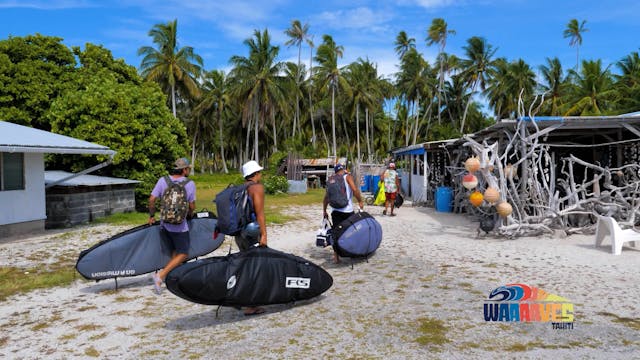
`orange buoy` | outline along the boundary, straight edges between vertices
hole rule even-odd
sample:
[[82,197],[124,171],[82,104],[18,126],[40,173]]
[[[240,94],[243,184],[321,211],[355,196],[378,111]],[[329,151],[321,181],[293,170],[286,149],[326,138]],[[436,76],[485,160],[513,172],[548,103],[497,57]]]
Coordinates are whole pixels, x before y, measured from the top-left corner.
[[470,203],[475,207],[477,207],[481,205],[483,201],[484,197],[481,192],[477,191],[474,191],[474,192],[470,194],[469,199]]
[[490,187],[485,190],[484,194],[484,198],[488,203],[493,204],[497,203],[500,198],[500,194],[498,190],[492,187]]
[[480,162],[478,158],[474,156],[475,157],[468,158],[465,162],[465,169],[471,173],[473,173],[479,170],[480,168]]
[[468,173],[469,174],[464,175],[462,179],[462,184],[466,189],[470,190],[476,187],[478,182],[478,180],[476,176],[472,174]]
[[506,218],[507,217],[512,214],[513,209],[511,205],[507,202],[503,201],[496,206],[497,213],[502,217]]

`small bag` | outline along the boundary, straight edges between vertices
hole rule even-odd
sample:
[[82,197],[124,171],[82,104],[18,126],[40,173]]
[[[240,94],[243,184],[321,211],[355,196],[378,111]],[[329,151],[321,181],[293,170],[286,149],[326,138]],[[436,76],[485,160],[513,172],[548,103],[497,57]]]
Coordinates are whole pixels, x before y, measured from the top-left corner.
[[402,205],[404,201],[404,199],[400,192],[398,192],[394,201],[394,207],[396,208],[400,208]]
[[318,231],[316,237],[316,247],[323,247],[330,246],[332,243],[331,225],[328,219],[324,218],[321,223],[321,227]]

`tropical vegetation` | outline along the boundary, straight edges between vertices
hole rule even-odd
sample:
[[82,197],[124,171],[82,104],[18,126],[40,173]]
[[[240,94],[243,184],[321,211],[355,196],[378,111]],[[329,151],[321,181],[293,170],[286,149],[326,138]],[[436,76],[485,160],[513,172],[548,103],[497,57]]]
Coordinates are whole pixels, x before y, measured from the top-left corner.
[[[100,170],[103,174],[142,180],[138,198],[142,204],[154,179],[164,171],[173,158],[190,153],[197,173],[233,172],[246,160],[254,158],[276,172],[281,160],[289,154],[305,157],[342,157],[367,162],[381,161],[396,147],[456,137],[481,129],[497,121],[521,115],[522,104],[528,104],[536,97],[544,99],[537,115],[560,116],[616,115],[640,110],[640,57],[636,51],[610,65],[599,59],[579,59],[579,49],[585,39],[586,21],[570,20],[562,34],[576,50],[576,64],[563,65],[557,57],[548,57],[544,64],[528,64],[525,60],[500,57],[497,46],[485,38],[474,36],[467,39],[458,56],[448,52],[447,39],[457,34],[443,18],[434,18],[431,24],[425,24],[424,34],[414,37],[402,30],[389,43],[398,56],[397,73],[385,76],[379,73],[375,59],[362,57],[344,65],[341,60],[348,51],[329,34],[312,34],[312,26],[294,19],[284,34],[288,40],[283,44],[275,44],[269,29],[255,29],[244,42],[247,51],[229,58],[230,70],[207,69],[195,47],[178,43],[179,31],[177,20],[156,24],[149,32],[149,45],[138,49],[141,60],[138,68],[113,59],[110,51],[99,45],[87,44],[84,49],[66,47],[60,38],[38,35],[0,39],[0,119],[72,136],[109,146],[118,152],[113,166]],[[50,157],[48,166],[82,167],[94,159]],[[296,47],[298,61],[290,62],[279,59],[281,46]],[[437,57],[430,62],[418,49],[416,38],[425,46],[437,46]],[[308,49],[308,62],[302,59]]]

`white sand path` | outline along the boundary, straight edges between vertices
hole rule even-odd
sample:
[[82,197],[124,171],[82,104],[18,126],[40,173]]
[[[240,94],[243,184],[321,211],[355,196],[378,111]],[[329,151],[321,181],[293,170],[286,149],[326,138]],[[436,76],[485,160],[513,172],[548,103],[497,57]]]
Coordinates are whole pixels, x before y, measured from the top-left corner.
[[[476,238],[476,225],[465,215],[437,213],[432,209],[405,207],[399,209],[397,217],[382,217],[380,207],[367,208],[381,223],[384,235],[381,248],[367,261],[332,263],[330,248],[315,248],[315,233],[319,225],[320,205],[291,209],[300,220],[268,228],[270,246],[306,258],[327,269],[334,278],[334,286],[317,299],[290,305],[267,306],[267,314],[247,318],[234,308],[222,308],[216,318],[216,307],[189,303],[165,290],[161,296],[154,295],[147,276],[119,279],[120,290],[114,291],[114,281],[90,282],[80,278],[70,286],[36,291],[14,296],[0,303],[0,359],[138,359],[143,358],[166,359],[480,359],[493,357],[534,359],[548,357],[627,359],[640,358],[640,250],[624,248],[621,256],[611,255],[609,247],[593,248],[593,236],[575,235],[565,238],[542,237],[508,240],[491,237]],[[550,323],[484,322],[483,305],[491,290],[508,283],[523,283],[569,299],[574,303],[576,319],[573,330],[553,330]],[[0,265],[32,266],[55,261],[63,254],[76,258],[79,251],[124,229],[100,225],[49,234],[0,245]],[[419,326],[435,319],[443,321],[446,343],[440,345],[418,340],[424,334]],[[231,241],[227,241],[211,255],[226,255]]]

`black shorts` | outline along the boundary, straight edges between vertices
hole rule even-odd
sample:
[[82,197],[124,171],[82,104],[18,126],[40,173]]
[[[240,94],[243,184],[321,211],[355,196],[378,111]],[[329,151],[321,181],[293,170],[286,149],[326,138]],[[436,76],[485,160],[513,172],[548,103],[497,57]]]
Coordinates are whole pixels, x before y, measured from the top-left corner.
[[332,222],[332,228],[334,228],[341,224],[344,220],[348,219],[350,216],[354,214],[354,212],[342,212],[333,210],[331,214]]
[[245,251],[252,247],[257,243],[258,243],[260,238],[255,239],[253,238],[248,238],[241,235],[236,235],[235,237],[235,241],[240,251]]
[[170,232],[165,230],[165,234],[166,234],[173,251],[177,254],[188,254],[190,246],[190,239],[189,232]]

